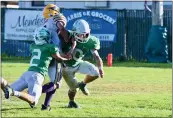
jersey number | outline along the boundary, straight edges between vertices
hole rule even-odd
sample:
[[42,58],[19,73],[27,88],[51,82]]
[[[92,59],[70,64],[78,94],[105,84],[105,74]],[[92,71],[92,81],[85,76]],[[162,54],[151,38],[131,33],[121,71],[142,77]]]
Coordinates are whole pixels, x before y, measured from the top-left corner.
[[73,55],[73,59],[76,61],[81,60],[83,57],[83,51],[80,49],[75,49]]
[[30,66],[38,66],[38,64],[37,63],[33,63],[33,60],[40,60],[41,54],[41,53],[40,49],[34,49],[33,52],[34,53],[33,57],[32,57],[30,62]]

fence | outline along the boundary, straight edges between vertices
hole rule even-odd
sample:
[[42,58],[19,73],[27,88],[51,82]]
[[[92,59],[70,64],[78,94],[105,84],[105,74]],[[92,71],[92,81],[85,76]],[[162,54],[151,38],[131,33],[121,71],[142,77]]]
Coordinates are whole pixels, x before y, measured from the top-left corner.
[[[144,51],[145,46],[147,42],[147,40],[151,26],[152,19],[151,12],[150,12],[143,10],[127,10],[123,9],[125,10],[116,10],[117,15],[116,28],[117,29],[116,34],[116,42],[105,41],[101,41],[101,48],[99,51],[100,54],[103,59],[106,59],[108,53],[112,53],[115,60],[116,59],[120,57],[125,53],[126,53],[128,59],[133,59],[139,61],[143,61],[145,60]],[[2,28],[1,35],[1,53],[4,53],[10,56],[30,56],[29,49],[29,45],[33,42],[29,41],[24,41],[8,40],[4,40],[4,24],[5,20],[4,17],[5,9],[1,9],[1,30]],[[167,27],[168,32],[167,34],[168,54],[169,60],[172,61],[172,11],[170,10],[165,10],[164,13],[164,26]],[[115,29],[110,29],[113,30]]]
[[[124,10],[120,11],[120,10],[116,12],[118,12],[117,21],[117,42],[115,43],[105,42],[101,42],[103,47],[100,51],[103,57],[106,57],[107,53],[113,52],[114,58],[118,58],[126,52],[128,60],[129,59],[133,59],[139,61],[144,61],[145,59],[144,51],[147,41],[149,34],[150,29],[152,25],[152,17],[150,12],[142,10]],[[167,35],[168,53],[168,57],[171,62],[172,60],[172,11],[165,10],[164,13],[164,26],[167,27],[168,32]],[[126,32],[126,40],[124,35]]]

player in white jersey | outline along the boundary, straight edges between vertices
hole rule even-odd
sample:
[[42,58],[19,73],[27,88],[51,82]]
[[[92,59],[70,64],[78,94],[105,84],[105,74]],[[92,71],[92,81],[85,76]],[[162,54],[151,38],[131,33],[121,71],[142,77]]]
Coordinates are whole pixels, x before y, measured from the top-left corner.
[[[50,43],[52,43],[59,47],[60,53],[61,51],[61,42],[58,36],[61,33],[65,37],[67,36],[66,33],[65,27],[67,22],[66,18],[60,12],[60,10],[56,5],[52,4],[48,4],[43,10],[43,15],[45,19],[45,22],[43,26],[47,28],[51,34]],[[48,109],[50,102],[51,99],[57,88],[58,89],[60,87],[61,83],[62,76],[62,72],[61,68],[62,64],[53,59],[49,67],[48,72],[49,77],[51,82],[47,83],[48,84],[43,85],[42,93],[46,93],[46,96],[44,104],[42,106],[42,110]],[[75,41],[74,43],[71,50],[66,55],[70,57],[72,53],[75,46]],[[66,38],[64,38],[65,41]]]
[[[60,48],[60,52],[61,50],[61,45],[60,41],[58,37],[58,34],[61,29],[60,28],[66,25],[66,20],[64,16],[59,13],[59,8],[56,7],[56,5],[49,4],[51,5],[48,5],[44,8],[43,13],[44,19],[45,17],[45,22],[43,26],[47,28],[51,34],[51,37],[49,42],[53,44],[54,44]],[[48,72],[51,82],[55,82],[56,80],[57,79],[61,79],[56,77],[56,75],[57,75],[60,73],[56,71],[61,69],[60,68],[55,60],[52,60],[51,64],[50,64]],[[55,19],[54,16],[57,15],[56,19],[57,17],[61,17],[61,18],[65,20],[63,21],[65,22],[61,23],[57,20],[53,20]],[[48,12],[50,14],[48,15]],[[47,17],[49,16],[50,16],[51,17]],[[60,69],[55,69],[58,68]]]

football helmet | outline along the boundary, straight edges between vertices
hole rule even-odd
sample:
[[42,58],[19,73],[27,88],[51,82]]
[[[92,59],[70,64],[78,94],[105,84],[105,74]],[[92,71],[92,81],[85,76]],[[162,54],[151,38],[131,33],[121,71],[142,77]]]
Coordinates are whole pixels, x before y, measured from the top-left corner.
[[53,4],[48,4],[48,5],[44,7],[43,12],[43,17],[47,19],[48,18],[52,17],[57,14],[60,13],[60,8]]
[[78,20],[74,22],[72,30],[76,41],[80,42],[81,43],[86,43],[89,39],[90,33],[90,29],[89,25],[85,20],[81,19]]
[[36,29],[34,35],[34,41],[36,45],[42,45],[46,43],[49,43],[50,36],[50,32],[48,31],[49,30],[44,27],[40,27]]

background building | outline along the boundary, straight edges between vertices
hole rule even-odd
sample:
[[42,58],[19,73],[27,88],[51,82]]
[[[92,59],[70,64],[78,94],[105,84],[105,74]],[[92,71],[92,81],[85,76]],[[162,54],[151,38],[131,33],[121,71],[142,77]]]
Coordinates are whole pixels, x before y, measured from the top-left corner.
[[[67,25],[67,29],[71,29],[74,21],[80,18],[87,20],[90,25],[93,35],[99,38],[101,42],[101,48],[99,52],[102,58],[106,60],[108,53],[112,53],[115,60],[121,59],[122,55],[126,55],[128,59],[131,59],[141,61],[145,61],[145,56],[144,52],[148,37],[152,24],[152,15],[150,11],[145,10],[145,1],[135,2],[125,1],[127,2],[104,1],[100,2],[96,1],[89,1],[91,2],[83,1],[78,1],[74,2],[66,1],[62,2],[54,1],[24,1],[20,0],[17,2],[18,8],[14,9],[7,9],[10,8],[6,5],[7,8],[2,8],[1,16],[1,24],[2,33],[1,31],[2,47],[2,53],[12,56],[29,56],[29,46],[32,41],[32,35],[35,28],[41,25],[44,21],[42,14],[42,10],[45,5],[52,3],[63,9],[61,11],[66,17],[68,22]],[[172,61],[172,10],[164,10],[172,8],[172,2],[163,2],[164,8],[163,21],[163,26],[167,28],[167,32],[168,54],[169,60]],[[147,6],[151,8],[152,2],[147,2]],[[8,2],[2,2],[6,4]]]
[[18,1],[17,1],[1,1],[1,8],[19,8],[18,2],[19,3]]
[[[19,1],[19,7],[22,8],[41,8],[47,4],[51,4],[50,3],[58,5],[61,8],[80,8],[84,9],[93,8],[116,9],[144,9],[144,2],[146,1],[141,1],[137,2],[133,1],[115,2],[117,1],[102,1],[95,0],[91,1],[87,2],[89,1],[71,1],[69,5],[69,1],[60,1],[62,2],[56,1]],[[171,9],[172,7],[172,2],[163,2],[164,8],[169,9],[167,8]],[[150,6],[152,3],[153,2],[148,2],[146,3]]]

